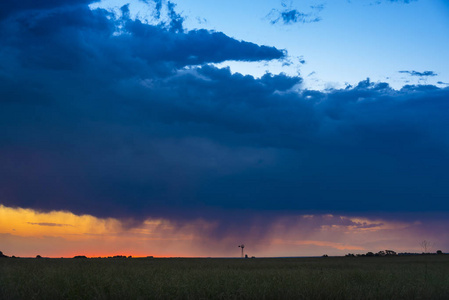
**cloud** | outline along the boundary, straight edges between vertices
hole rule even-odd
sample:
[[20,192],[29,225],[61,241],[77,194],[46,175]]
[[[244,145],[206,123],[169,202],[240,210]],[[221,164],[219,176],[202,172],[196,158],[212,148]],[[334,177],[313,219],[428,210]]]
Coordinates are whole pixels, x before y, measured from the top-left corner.
[[139,0],[147,4],[152,3],[155,5],[153,15],[157,18],[155,19],[160,19],[161,17],[161,13],[163,5],[162,0]]
[[301,22],[299,23],[307,23],[318,22],[320,19],[316,17],[312,18],[310,18],[310,14],[304,14],[294,9],[292,10],[285,10],[280,12],[280,18],[271,21],[273,25],[274,24],[279,23],[277,22],[281,21],[285,24],[289,24]]
[[[104,256],[122,254],[137,256],[206,256],[237,257],[240,253],[237,244],[242,242],[246,245],[245,249],[250,256],[300,256],[309,255],[316,256],[325,253],[332,255],[342,255],[349,252],[364,253],[369,251],[376,252],[387,249],[393,249],[399,252],[421,252],[419,242],[425,239],[431,241],[435,246],[431,251],[447,248],[447,215],[433,216],[429,218],[425,216],[410,216],[400,221],[392,221],[387,218],[357,217],[345,215],[318,214],[304,215],[292,214],[267,218],[265,215],[253,216],[251,222],[223,225],[224,220],[213,220],[195,219],[184,222],[177,222],[161,218],[155,219],[149,218],[130,229],[120,221],[112,218],[104,219],[86,215],[76,215],[68,212],[54,211],[47,213],[40,213],[30,209],[12,208],[0,205],[0,236],[2,240],[2,251],[11,255],[33,257],[37,254],[54,257],[71,257],[75,255]],[[54,226],[33,226],[44,220],[51,224],[58,224],[62,219],[68,227]],[[24,223],[23,219],[30,220]]]
[[283,8],[282,10],[276,9],[272,9],[270,13],[265,18],[269,19],[271,24],[276,24],[280,23],[284,25],[289,25],[297,23],[312,23],[322,21],[318,14],[324,9],[324,5],[322,4],[310,7],[312,12],[305,13],[298,10],[290,6],[288,6],[284,3],[282,3]]
[[26,13],[30,14],[36,11],[46,11],[60,7],[75,6],[84,5],[99,1],[97,0],[60,0],[44,1],[24,0],[20,1],[8,0],[2,1],[0,16],[0,21],[3,19],[13,15],[22,13]]
[[122,15],[119,19],[111,13],[101,9],[91,10],[86,6],[66,6],[18,16],[3,25],[3,49],[11,49],[11,55],[20,56],[22,63],[35,67],[84,72],[89,72],[93,62],[97,65],[111,66],[119,77],[128,72],[144,76],[150,72],[163,73],[190,65],[209,63],[217,63],[229,60],[255,61],[285,58],[286,52],[273,47],[261,46],[248,42],[235,40],[222,33],[203,30],[184,32],[181,18],[174,11],[174,5],[169,2],[170,23],[162,22],[153,26],[129,18],[127,6],[122,7]]
[[[393,3],[397,3],[410,4],[410,3],[418,1],[419,0],[384,0],[387,2]],[[380,4],[384,1],[378,0],[371,4]],[[350,2],[349,0],[347,1]]]
[[390,2],[394,2],[405,3],[407,4],[418,0],[387,0]]
[[55,227],[53,226],[60,227],[68,226],[72,226],[74,225],[64,224],[55,223],[47,222],[41,222],[37,223],[31,222],[26,222],[31,225],[46,226]]
[[447,196],[449,140],[443,128],[449,128],[447,115],[449,89],[428,85],[408,86],[396,91],[386,83],[363,80],[358,85],[340,90],[316,91],[300,89],[302,77],[268,74],[259,78],[233,73],[227,68],[218,68],[209,64],[229,60],[253,61],[285,59],[285,51],[231,38],[222,33],[203,30],[188,31],[170,22],[151,25],[128,18],[125,6],[120,17],[101,9],[90,10],[86,5],[53,7],[31,12],[24,10],[0,24],[0,162],[3,170],[0,174],[0,193],[3,204],[47,211],[66,210],[79,214],[88,213],[98,217],[134,218],[142,221],[149,217],[181,220],[201,218],[222,221],[217,232],[222,233],[251,219],[248,215],[266,212],[349,212],[448,211]]
[[438,74],[432,71],[426,71],[420,72],[416,71],[412,70],[414,71],[399,71],[399,73],[408,74],[411,76],[424,77],[430,77],[437,76]]

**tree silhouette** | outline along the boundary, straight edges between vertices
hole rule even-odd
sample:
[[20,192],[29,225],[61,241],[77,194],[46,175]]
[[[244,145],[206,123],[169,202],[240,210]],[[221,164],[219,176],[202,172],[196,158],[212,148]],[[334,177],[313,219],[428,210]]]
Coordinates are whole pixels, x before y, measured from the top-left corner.
[[432,247],[432,243],[430,241],[424,240],[420,243],[421,248],[422,246],[423,252],[423,253],[427,253],[429,252],[431,247]]

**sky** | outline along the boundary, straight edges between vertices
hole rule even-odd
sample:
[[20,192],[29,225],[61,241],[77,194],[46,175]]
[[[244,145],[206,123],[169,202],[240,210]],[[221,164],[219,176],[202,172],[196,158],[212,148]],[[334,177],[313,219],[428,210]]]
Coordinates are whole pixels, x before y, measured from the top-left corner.
[[302,256],[339,255],[391,249],[401,252],[421,252],[420,242],[430,240],[432,250],[449,251],[449,174],[449,51],[449,2],[416,0],[260,1],[251,1],[75,0],[2,1],[0,12],[0,248],[5,255],[54,257],[127,255],[140,256],[239,257],[242,242],[249,256]]

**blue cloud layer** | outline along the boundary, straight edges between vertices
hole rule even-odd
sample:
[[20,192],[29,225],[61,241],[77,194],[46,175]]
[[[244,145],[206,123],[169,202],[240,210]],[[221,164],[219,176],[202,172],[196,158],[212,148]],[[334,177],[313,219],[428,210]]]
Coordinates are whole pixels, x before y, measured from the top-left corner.
[[[409,4],[413,2],[417,1],[419,0],[385,0],[388,2],[396,3],[400,3]],[[381,0],[378,0],[373,3],[374,4],[380,4],[384,1]]]
[[407,71],[403,70],[405,71],[399,71],[399,73],[408,74],[411,76],[424,77],[433,77],[439,75],[433,71],[425,71],[421,72],[413,70],[411,71]]
[[273,210],[306,211],[449,211],[448,188],[449,121],[447,117],[449,89],[432,86],[407,86],[395,91],[385,83],[374,83],[366,79],[354,87],[323,92],[296,89],[302,77],[267,74],[260,78],[230,72],[228,68],[218,68],[208,64],[228,60],[258,61],[285,58],[285,51],[230,38],[222,33],[203,30],[188,31],[169,24],[150,25],[128,18],[124,7],[122,16],[117,17],[104,10],[91,10],[81,2],[76,5],[43,5],[37,10],[12,10],[0,25],[0,165],[0,192],[2,204],[43,209],[63,209],[100,216],[212,216],[211,211],[230,210],[262,211]]
[[311,11],[307,13],[299,11],[291,6],[292,5],[288,6],[284,3],[282,3],[283,8],[281,10],[277,9],[272,9],[270,13],[265,18],[269,19],[271,24],[276,24],[280,23],[284,25],[289,25],[297,23],[312,23],[321,21],[321,16],[320,18],[319,13],[324,9],[324,5],[322,4],[310,7]]

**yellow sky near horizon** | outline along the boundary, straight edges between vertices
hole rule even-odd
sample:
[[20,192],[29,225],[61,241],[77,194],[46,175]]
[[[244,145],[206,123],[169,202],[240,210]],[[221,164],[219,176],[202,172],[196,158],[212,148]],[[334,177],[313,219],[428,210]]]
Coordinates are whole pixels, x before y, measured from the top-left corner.
[[89,215],[77,215],[67,211],[38,212],[32,209],[6,207],[0,204],[0,250],[7,255],[33,257],[37,255],[52,257],[72,257],[76,255],[85,255],[91,257],[121,255],[167,257],[231,257],[240,255],[237,245],[245,243],[247,253],[251,256],[299,256],[342,255],[349,252],[356,253],[376,252],[380,250],[391,249],[401,252],[419,251],[419,241],[426,238],[426,233],[418,230],[423,223],[417,222],[399,222],[333,215],[303,215],[274,218],[262,231],[258,223],[254,223],[251,228],[240,230],[229,230],[225,233],[218,232],[218,221],[195,219],[181,223],[163,219],[149,219],[131,228],[125,226],[120,220],[112,218],[99,218]]

